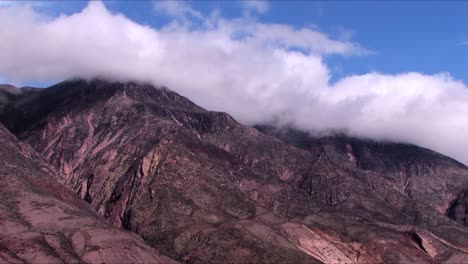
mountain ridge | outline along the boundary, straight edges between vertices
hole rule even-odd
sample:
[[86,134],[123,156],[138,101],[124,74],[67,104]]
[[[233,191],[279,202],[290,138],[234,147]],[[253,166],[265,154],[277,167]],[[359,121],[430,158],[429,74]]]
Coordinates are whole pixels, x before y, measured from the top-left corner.
[[[412,174],[421,174],[430,175],[435,169],[448,168],[454,170],[458,169],[462,171],[468,169],[466,165],[454,159],[445,156],[432,150],[408,144],[400,143],[381,142],[373,140],[353,138],[340,134],[317,138],[306,133],[289,128],[280,129],[269,126],[259,126],[255,127],[266,134],[274,136],[288,143],[303,149],[309,150],[322,147],[331,141],[335,148],[341,149],[351,160],[357,168],[373,171],[383,174],[386,169],[388,174],[393,174],[404,173],[406,177],[400,183],[402,191],[407,195],[411,197],[417,195],[418,191],[413,189],[410,182]],[[464,199],[467,186],[466,180],[456,179],[452,182],[458,183],[459,182],[464,185],[452,193],[449,204],[438,208],[440,206],[435,206],[440,212],[450,216],[454,220],[462,224],[467,225],[465,213],[467,209],[454,209],[454,206],[462,206],[463,202],[459,201]],[[440,186],[432,187],[442,191],[444,188]],[[395,176],[389,176],[389,178],[395,178]],[[445,173],[449,173],[448,169]],[[455,211],[459,210],[455,215]],[[445,185],[448,184],[446,180]]]
[[[306,262],[323,262],[450,261],[466,259],[468,231],[445,216],[451,216],[460,222],[465,209],[463,190],[468,174],[463,166],[447,165],[452,171],[448,180],[463,186],[442,189],[445,196],[438,196],[436,183],[447,177],[437,163],[434,170],[424,162],[409,171],[412,195],[401,189],[400,162],[388,165],[386,153],[381,154],[373,148],[358,142],[349,145],[347,141],[300,138],[306,145],[295,145],[274,133],[243,126],[226,113],[207,111],[174,92],[135,82],[84,81],[76,80],[61,83],[10,103],[0,115],[0,120],[23,141],[29,144],[46,158],[62,177],[63,182],[115,226],[137,233],[149,244],[175,260],[192,262],[235,261],[281,262],[287,260]],[[374,160],[367,152],[382,155]],[[393,163],[399,151],[389,158]],[[382,244],[370,243],[378,238]],[[381,164],[385,171],[376,170]],[[424,183],[426,174],[430,182]],[[352,157],[361,160],[357,164]]]

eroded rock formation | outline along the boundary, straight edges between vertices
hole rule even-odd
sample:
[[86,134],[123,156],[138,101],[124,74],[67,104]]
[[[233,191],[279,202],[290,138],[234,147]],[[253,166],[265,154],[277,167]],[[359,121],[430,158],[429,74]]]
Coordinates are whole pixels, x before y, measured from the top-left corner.
[[134,234],[116,228],[109,225],[84,202],[71,191],[57,181],[59,175],[29,146],[19,142],[0,124],[0,258],[0,263],[119,263],[123,262],[132,263],[177,263],[161,255],[154,249],[145,244],[143,240]]
[[177,260],[191,262],[288,262],[292,263],[317,262],[335,263],[340,262],[362,263],[389,262],[468,262],[468,229],[452,220],[460,221],[465,200],[459,195],[468,178],[468,170],[461,164],[435,153],[413,146],[403,148],[390,144],[389,150],[350,139],[325,139],[295,138],[291,141],[268,129],[259,130],[241,125],[226,113],[206,111],[183,97],[167,89],[134,82],[123,83],[98,80],[88,81],[75,80],[64,82],[9,103],[1,115],[1,121],[23,141],[29,144],[45,158],[63,182],[113,225],[132,231],[162,253]]

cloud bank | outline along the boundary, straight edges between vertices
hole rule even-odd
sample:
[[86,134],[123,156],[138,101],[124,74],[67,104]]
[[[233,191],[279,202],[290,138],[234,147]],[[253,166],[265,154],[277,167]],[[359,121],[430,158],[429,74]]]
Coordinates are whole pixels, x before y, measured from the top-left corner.
[[[82,12],[51,18],[37,12],[30,7],[14,5],[0,8],[0,76],[19,82],[59,80],[77,76],[88,78],[103,76],[122,79],[140,79],[169,87],[209,110],[226,111],[246,125],[274,121],[280,124],[292,124],[306,130],[317,132],[340,130],[355,136],[411,143],[436,150],[468,164],[468,139],[463,132],[468,130],[468,87],[448,74],[426,75],[418,73],[404,73],[396,75],[387,75],[373,72],[362,75],[348,76],[332,84],[330,71],[323,59],[327,55],[350,56],[368,54],[367,50],[353,42],[333,39],[314,28],[295,28],[287,25],[260,23],[250,16],[227,20],[215,12],[206,16],[186,5],[166,3],[155,5],[156,9],[174,16],[173,22],[160,28],[154,28],[136,23],[121,14],[112,13],[100,2],[92,1]],[[269,8],[260,6],[245,7],[262,13]],[[199,19],[201,25],[193,26],[190,19]]]

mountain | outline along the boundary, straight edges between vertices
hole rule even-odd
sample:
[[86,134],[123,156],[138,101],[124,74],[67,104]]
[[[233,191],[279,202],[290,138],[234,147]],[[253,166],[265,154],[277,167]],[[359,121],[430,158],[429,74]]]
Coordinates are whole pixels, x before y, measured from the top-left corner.
[[115,82],[96,79],[91,81],[70,80],[10,101],[0,113],[0,121],[23,142],[31,145],[57,172],[58,181],[65,184],[112,224],[138,234],[151,246],[173,259],[193,263],[220,262],[327,262],[371,263],[380,262],[468,262],[468,229],[463,225],[466,213],[466,195],[468,171],[465,166],[437,153],[410,145],[375,143],[343,137],[314,138],[296,131],[288,132],[262,127],[252,128],[241,125],[226,113],[207,111],[167,88],[136,82]]
[[20,93],[20,90],[15,87],[11,85],[0,85],[0,110],[1,110],[8,104],[13,100],[14,100],[16,96]]
[[26,87],[18,88],[12,85],[4,84],[0,84],[0,111],[2,111],[5,106],[11,102],[16,100],[20,98],[20,97],[27,96],[30,94],[36,92],[34,91],[39,91],[39,88],[30,87]]
[[176,263],[170,259],[161,255],[155,250],[148,246],[137,236],[110,226],[83,201],[63,185],[57,182],[58,176],[55,172],[30,146],[18,142],[15,137],[0,125],[0,192],[0,263],[56,263],[60,262],[75,263],[129,262],[140,263]]
[[467,173],[468,167],[457,161],[430,150],[407,144],[383,142],[348,137],[338,134],[321,137],[315,137],[305,132],[291,128],[278,128],[266,125],[257,125],[257,129],[265,134],[273,136],[297,147],[314,153],[318,151],[326,152],[336,165],[340,164],[363,171],[375,173],[389,181],[396,190],[418,202],[424,202],[429,204],[437,210],[463,225],[468,226],[468,182]]

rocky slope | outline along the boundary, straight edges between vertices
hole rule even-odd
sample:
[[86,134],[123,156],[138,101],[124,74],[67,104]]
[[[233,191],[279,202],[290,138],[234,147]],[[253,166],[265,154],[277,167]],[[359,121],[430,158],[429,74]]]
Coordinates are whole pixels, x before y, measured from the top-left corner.
[[280,139],[285,142],[313,153],[319,150],[326,151],[337,166],[343,165],[368,172],[376,173],[380,177],[385,178],[396,190],[418,202],[429,204],[437,210],[463,225],[468,226],[468,205],[466,196],[468,192],[468,167],[452,159],[430,150],[406,144],[374,141],[347,137],[339,134],[322,137],[315,137],[301,131],[290,128],[277,128],[270,126],[259,126],[255,127],[266,134]]
[[[407,186],[399,177],[400,167],[379,171],[381,158],[368,157],[354,148],[350,156],[347,144],[335,143],[297,146],[239,124],[227,114],[204,110],[183,97],[164,88],[156,89],[150,85],[132,82],[122,83],[97,80],[90,81],[74,80],[65,82],[10,102],[1,115],[0,120],[23,141],[29,143],[62,175],[61,180],[114,225],[137,233],[151,245],[172,258],[193,263],[204,262],[341,262],[358,263],[381,262],[468,262],[468,229],[443,214],[458,220],[464,214],[466,197],[457,193],[468,177],[467,168],[450,160],[446,168],[427,172],[417,167],[411,167]],[[451,194],[438,195],[434,189],[439,187],[437,179],[448,179],[444,191]],[[395,156],[411,154],[397,148]],[[424,177],[431,178],[435,186],[425,182]],[[437,197],[433,201],[425,201],[423,197]]]
[[4,127],[0,125],[0,232],[0,263],[119,263],[123,262],[134,263],[176,263],[170,259],[161,255],[155,250],[147,245],[137,236],[110,226],[85,203],[71,191],[56,181],[59,177],[54,171],[30,146],[20,143]]

